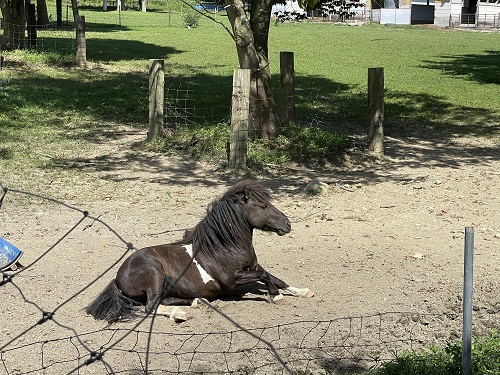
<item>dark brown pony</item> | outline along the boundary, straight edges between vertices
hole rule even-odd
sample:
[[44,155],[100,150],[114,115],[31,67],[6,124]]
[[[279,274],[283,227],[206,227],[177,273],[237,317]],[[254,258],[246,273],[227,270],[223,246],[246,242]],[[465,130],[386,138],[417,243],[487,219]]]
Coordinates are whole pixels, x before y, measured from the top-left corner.
[[294,288],[267,272],[258,262],[252,243],[253,229],[274,232],[281,236],[291,232],[291,223],[285,215],[270,203],[271,196],[264,187],[252,181],[242,181],[230,188],[221,198],[214,201],[208,207],[206,216],[178,242],[143,248],[132,254],[120,267],[116,277],[86,309],[87,313],[98,319],[105,320],[111,323],[134,315],[137,305],[144,304],[147,312],[165,313],[175,320],[185,320],[187,313],[172,307],[163,310],[162,306],[187,305],[195,305],[199,298],[211,300],[240,286],[250,283],[261,282],[267,286],[270,302],[278,302],[283,298],[280,289],[289,294],[302,297],[311,297],[315,294],[307,288]]

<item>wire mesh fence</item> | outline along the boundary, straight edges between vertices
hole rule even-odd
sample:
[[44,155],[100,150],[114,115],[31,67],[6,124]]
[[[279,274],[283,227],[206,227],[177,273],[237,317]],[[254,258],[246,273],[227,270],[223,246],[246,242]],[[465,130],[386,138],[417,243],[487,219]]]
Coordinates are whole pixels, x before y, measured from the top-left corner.
[[[325,312],[325,317],[317,320],[298,319],[269,325],[246,328],[212,304],[197,318],[206,320],[202,326],[166,328],[164,324],[158,324],[158,316],[144,314],[136,320],[100,327],[82,309],[91,298],[90,293],[94,284],[110,278],[116,266],[136,248],[112,226],[90,212],[53,199],[14,189],[3,188],[1,203],[13,195],[44,202],[42,208],[54,213],[45,224],[57,228],[58,235],[50,235],[40,228],[28,226],[24,229],[45,233],[30,251],[38,251],[34,261],[15,271],[3,271],[0,283],[0,318],[3,322],[0,343],[0,374],[98,374],[105,373],[128,374],[193,374],[197,373],[230,374],[252,374],[317,373],[323,371],[347,374],[370,373],[402,351],[421,348],[435,332],[441,332],[449,317],[443,313],[427,314],[415,312],[389,312],[337,318],[332,318],[330,312]],[[3,215],[2,237],[11,238],[9,217],[39,215],[35,212],[21,212],[12,216]],[[92,254],[105,245],[115,249],[115,256],[108,258]],[[73,221],[61,220],[56,210],[72,212]],[[214,313],[222,323],[211,327],[207,319],[214,320]],[[70,269],[70,276],[61,272],[62,268]]]
[[[219,93],[225,92],[225,95],[214,97],[214,89],[206,85],[189,80],[173,82],[169,82],[168,77],[165,86],[165,102],[164,106],[165,110],[165,117],[164,121],[166,128],[175,129],[186,126],[198,125],[204,123],[228,123],[230,115],[229,110],[231,88],[230,85],[219,84],[217,91]],[[225,108],[228,116],[221,116]]]
[[[56,28],[55,25],[51,24],[44,28],[39,28],[35,25],[24,25],[8,24],[4,23],[2,33],[3,45],[7,45],[14,49],[28,49],[40,52],[56,52],[62,54],[70,54],[75,52],[75,31],[71,28]],[[36,33],[29,32],[29,30],[36,30]]]

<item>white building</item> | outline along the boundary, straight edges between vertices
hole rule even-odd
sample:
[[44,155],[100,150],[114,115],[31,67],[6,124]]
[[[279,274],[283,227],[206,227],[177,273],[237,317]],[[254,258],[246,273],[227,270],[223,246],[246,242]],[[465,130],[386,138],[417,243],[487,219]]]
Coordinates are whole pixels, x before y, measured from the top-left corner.
[[384,24],[434,24],[438,26],[447,27],[469,26],[476,27],[500,27],[500,0],[372,0],[368,3],[371,8],[372,20]]
[[436,0],[435,7],[435,24],[439,26],[447,26],[456,27],[462,25],[468,25],[485,26],[500,27],[500,0]]

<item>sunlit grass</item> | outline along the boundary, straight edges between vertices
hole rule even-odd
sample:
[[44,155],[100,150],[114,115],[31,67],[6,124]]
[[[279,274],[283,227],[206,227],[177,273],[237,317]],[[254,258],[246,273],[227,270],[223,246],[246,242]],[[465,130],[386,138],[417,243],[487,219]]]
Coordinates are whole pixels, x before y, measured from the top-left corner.
[[[372,372],[372,375],[453,375],[460,374],[462,369],[462,348],[459,342],[449,343],[444,348],[433,346],[415,352],[409,351],[398,354],[396,359],[390,362],[383,364],[380,369]],[[496,374],[500,373],[500,336],[498,330],[493,330],[489,334],[482,337],[475,337],[472,344],[470,374],[477,375],[483,375]]]

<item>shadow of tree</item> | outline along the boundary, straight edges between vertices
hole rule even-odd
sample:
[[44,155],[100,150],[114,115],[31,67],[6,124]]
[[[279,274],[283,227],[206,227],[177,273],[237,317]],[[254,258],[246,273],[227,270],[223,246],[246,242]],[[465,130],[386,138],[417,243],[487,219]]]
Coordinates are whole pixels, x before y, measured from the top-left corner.
[[125,31],[129,31],[132,29],[128,27],[114,23],[89,22],[87,17],[85,23],[85,27],[86,31],[101,32],[108,32]]
[[87,59],[106,63],[107,62],[124,60],[147,59],[152,57],[160,59],[161,58],[168,58],[169,55],[181,53],[184,52],[170,47],[159,46],[154,44],[131,40],[115,39],[110,44],[110,40],[106,39],[89,38],[87,41]]
[[500,84],[500,72],[498,68],[500,65],[500,51],[491,51],[484,51],[485,54],[469,54],[457,56],[441,56],[442,61],[424,61],[426,65],[422,65],[423,68],[434,69],[440,70],[447,74],[457,76],[481,83],[490,84]]
[[[6,102],[1,111],[7,113],[15,113],[18,108],[31,106],[44,108],[49,112],[62,114],[68,110],[75,115],[95,117],[96,123],[100,120],[108,120],[121,121],[127,123],[135,121],[143,122],[147,120],[145,109],[147,105],[147,75],[134,72],[101,72],[97,80],[94,71],[80,71],[71,78],[64,77],[58,78],[42,75],[26,75],[19,78],[9,86],[9,94],[11,98]],[[62,127],[70,119],[60,116],[58,123],[52,123],[52,127]],[[21,127],[28,126],[24,123],[18,123],[14,121],[5,124],[6,127]]]

